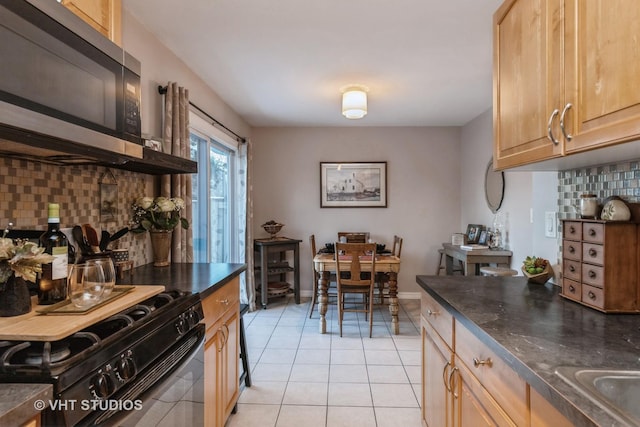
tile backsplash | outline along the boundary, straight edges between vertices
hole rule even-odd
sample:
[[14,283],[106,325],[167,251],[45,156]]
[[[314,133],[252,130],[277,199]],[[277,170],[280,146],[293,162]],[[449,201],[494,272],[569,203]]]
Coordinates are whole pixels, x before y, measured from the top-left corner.
[[[128,225],[130,218],[130,205],[138,197],[142,195],[154,196],[158,187],[155,176],[113,169],[95,165],[77,165],[61,166],[4,157],[0,157],[0,226],[3,230],[11,221],[16,229],[47,229],[47,203],[52,202],[60,203],[61,228],[70,228],[77,224],[89,223],[99,231],[103,229],[112,233]],[[100,223],[100,179],[110,170],[117,182],[117,213],[113,222]],[[136,266],[153,261],[148,233],[134,235],[130,233],[117,241],[119,248],[129,248],[130,256]]]
[[558,173],[558,213],[559,219],[569,219],[578,217],[575,210],[572,206],[577,203],[581,194],[587,193],[596,195],[600,204],[607,198],[613,196],[619,196],[627,202],[636,203],[640,202],[640,159],[620,163],[562,171]]

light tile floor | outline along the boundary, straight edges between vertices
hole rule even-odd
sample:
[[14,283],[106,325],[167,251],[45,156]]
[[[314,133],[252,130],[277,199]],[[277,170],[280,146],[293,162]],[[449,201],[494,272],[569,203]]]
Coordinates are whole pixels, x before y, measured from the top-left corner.
[[420,300],[401,300],[399,313],[400,335],[391,335],[391,317],[387,305],[377,305],[374,314],[373,338],[368,337],[368,323],[362,313],[346,313],[343,325],[343,338],[339,336],[336,305],[330,305],[327,314],[327,334],[319,334],[319,314],[315,311],[312,318],[308,318],[309,301],[296,305],[292,296],[270,300],[268,308],[245,314],[244,320],[253,385],[241,391],[237,413],[232,415],[227,423],[226,427],[300,427],[359,427],[420,427],[420,348],[421,344],[419,324]]

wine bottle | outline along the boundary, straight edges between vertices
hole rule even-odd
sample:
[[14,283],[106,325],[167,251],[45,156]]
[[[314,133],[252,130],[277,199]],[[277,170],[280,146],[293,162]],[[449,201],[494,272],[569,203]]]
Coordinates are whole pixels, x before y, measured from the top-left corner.
[[54,259],[51,263],[42,265],[42,271],[39,282],[38,289],[38,303],[43,305],[56,303],[65,300],[67,296],[68,254],[68,241],[65,235],[60,229],[60,225],[59,204],[53,203],[49,203],[48,208],[48,230],[40,236],[40,245],[45,248],[45,253],[52,255]]

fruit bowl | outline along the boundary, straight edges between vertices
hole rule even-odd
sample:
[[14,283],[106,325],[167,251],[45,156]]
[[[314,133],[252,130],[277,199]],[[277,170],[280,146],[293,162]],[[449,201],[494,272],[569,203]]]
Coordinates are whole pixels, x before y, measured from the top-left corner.
[[262,224],[263,229],[268,233],[271,235],[271,239],[275,238],[277,233],[281,230],[284,225],[271,220],[264,224]]
[[553,271],[551,267],[547,263],[547,265],[541,273],[533,274],[527,272],[524,266],[521,267],[522,272],[529,282],[539,284],[543,284],[547,282],[553,275]]
[[553,270],[551,269],[549,261],[543,258],[534,256],[527,256],[523,263],[521,269],[523,273],[528,279],[529,282],[533,283],[542,284],[546,283],[553,274]]

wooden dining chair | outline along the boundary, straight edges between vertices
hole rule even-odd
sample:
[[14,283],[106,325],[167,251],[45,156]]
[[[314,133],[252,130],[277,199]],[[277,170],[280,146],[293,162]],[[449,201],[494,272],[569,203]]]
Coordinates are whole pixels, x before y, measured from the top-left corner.
[[[373,294],[375,282],[375,274],[371,274],[375,269],[375,259],[376,243],[344,243],[336,242],[334,258],[336,262],[336,275],[338,298],[338,312],[340,336],[342,337],[342,329],[344,312],[364,312],[368,318],[369,322],[369,337],[372,338],[373,316]],[[362,296],[363,302],[363,308],[352,307],[348,308],[345,303],[345,295],[358,294]],[[363,265],[367,266],[367,271],[363,271]],[[366,260],[366,264],[361,263]]]
[[[318,290],[319,273],[315,270],[315,266],[313,262],[313,259],[318,252],[317,252],[315,240],[315,235],[313,234],[309,236],[309,240],[311,251],[312,269],[311,267],[312,275],[312,297],[309,310],[309,318],[311,318],[316,304],[317,304]],[[336,276],[334,273],[330,273],[328,286],[330,291],[331,290],[336,288]],[[328,304],[332,300],[335,295],[330,292]]]
[[[384,303],[385,294],[384,292],[386,287],[388,287],[389,276],[388,273],[380,272],[376,274],[376,281],[378,294],[378,298],[377,300],[380,305]],[[392,247],[391,251],[391,255],[400,258],[402,250],[403,238],[394,234]]]
[[338,241],[341,241],[341,238],[344,237],[347,243],[368,243],[370,236],[370,232],[338,232]]

